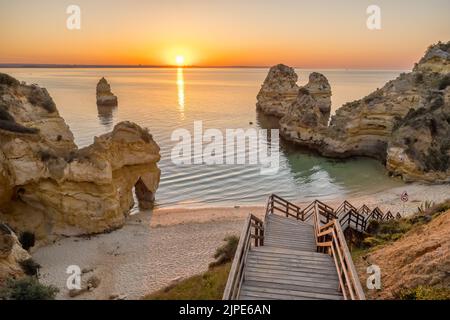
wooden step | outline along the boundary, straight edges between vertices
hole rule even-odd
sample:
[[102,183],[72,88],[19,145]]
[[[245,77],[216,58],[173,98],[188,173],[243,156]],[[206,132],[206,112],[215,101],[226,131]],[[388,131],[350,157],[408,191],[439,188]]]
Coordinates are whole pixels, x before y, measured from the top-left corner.
[[301,274],[293,272],[292,273],[282,272],[266,272],[262,270],[251,268],[248,269],[245,276],[245,281],[249,281],[252,277],[255,278],[260,278],[262,282],[262,280],[269,282],[291,283],[295,285],[296,281],[307,282],[307,285],[322,287],[327,287],[338,288],[339,284],[339,279],[325,278],[318,277],[321,275],[315,277],[313,273],[305,273]]
[[291,266],[294,268],[297,266],[302,267],[300,266],[306,267],[310,266],[311,267],[317,266],[325,268],[333,268],[335,267],[334,263],[326,261],[301,260],[295,259],[276,258],[258,257],[250,256],[247,258],[249,262],[261,263],[277,265]]
[[[310,252],[296,251],[297,253],[288,254],[286,253],[279,253],[268,251],[261,251],[251,250],[248,255],[250,256],[257,257],[261,257],[284,258],[296,258],[303,261],[304,260],[308,261],[312,260],[317,261],[329,261],[334,262],[334,260],[328,255],[314,252]],[[308,253],[312,253],[313,254],[308,254]]]
[[318,299],[337,300],[341,300],[343,296],[331,294],[326,294],[311,292],[307,292],[291,290],[287,289],[265,288],[244,285],[241,291],[241,295],[245,296],[249,295],[258,297],[263,300],[267,298],[278,299],[296,300],[301,299],[309,300],[310,299]]
[[308,284],[304,286],[302,283],[282,282],[271,282],[255,280],[246,280],[246,286],[251,287],[273,288],[276,289],[286,289],[294,291],[308,292],[315,293],[319,293],[335,295],[339,295],[341,294],[338,289],[338,284],[332,287],[322,287],[312,286]]
[[308,245],[301,246],[299,245],[288,245],[272,243],[267,243],[267,244],[277,248],[285,249],[300,250],[305,251],[309,251],[313,252],[316,251],[316,246]]
[[260,246],[262,247],[252,248],[251,252],[264,252],[277,253],[281,253],[291,255],[296,255],[303,256],[305,255],[310,256],[314,256],[318,255],[319,256],[323,256],[331,258],[329,255],[322,253],[305,251],[301,251],[286,249],[274,248],[266,246]]
[[273,271],[276,272],[291,272],[295,274],[308,274],[310,277],[315,278],[335,280],[339,278],[337,276],[332,269],[315,268],[307,267],[296,267],[294,268],[286,266],[265,264],[260,264],[250,263],[246,265],[247,270],[254,269],[260,270],[269,274]]

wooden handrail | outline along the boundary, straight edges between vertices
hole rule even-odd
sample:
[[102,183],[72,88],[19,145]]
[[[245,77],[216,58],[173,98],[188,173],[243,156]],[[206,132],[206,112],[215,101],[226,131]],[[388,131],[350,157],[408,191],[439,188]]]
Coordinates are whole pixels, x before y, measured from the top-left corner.
[[252,246],[252,240],[254,240],[253,245],[254,247],[258,247],[264,245],[264,222],[252,214],[249,214],[242,230],[241,234],[229,275],[223,296],[223,300],[236,300],[239,296],[241,286],[244,279],[244,269],[246,262],[248,253]]
[[318,228],[319,232],[317,234],[318,250],[323,251],[329,254],[333,257],[338,275],[341,290],[345,299],[358,300],[365,300],[365,295],[363,290],[357,273],[340,224],[336,219],[332,223]]

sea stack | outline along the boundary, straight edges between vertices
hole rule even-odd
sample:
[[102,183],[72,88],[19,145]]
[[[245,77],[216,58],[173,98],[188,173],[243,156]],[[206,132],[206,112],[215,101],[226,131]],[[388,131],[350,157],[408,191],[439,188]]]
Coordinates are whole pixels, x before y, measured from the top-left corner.
[[96,91],[97,105],[100,106],[109,106],[114,107],[118,105],[118,101],[117,96],[114,95],[111,91],[111,87],[110,85],[104,77],[102,77],[98,83],[97,86]]
[[283,117],[286,113],[289,107],[295,100],[297,96],[299,88],[296,83],[297,83],[298,77],[293,68],[279,63],[278,65],[271,67],[267,76],[257,97],[257,110],[267,115],[270,115],[278,117]]
[[307,90],[300,92],[301,97],[308,91],[309,98],[312,98],[322,114],[321,118],[328,118],[331,110],[331,95],[332,97],[331,87],[327,78],[322,74],[315,72],[311,73],[309,77],[309,82],[302,88],[297,85],[298,76],[293,68],[282,64],[279,64],[271,68],[267,76],[257,97],[257,110],[265,115],[282,118],[287,114],[290,107],[295,103],[298,108],[299,98],[299,90],[303,88]]

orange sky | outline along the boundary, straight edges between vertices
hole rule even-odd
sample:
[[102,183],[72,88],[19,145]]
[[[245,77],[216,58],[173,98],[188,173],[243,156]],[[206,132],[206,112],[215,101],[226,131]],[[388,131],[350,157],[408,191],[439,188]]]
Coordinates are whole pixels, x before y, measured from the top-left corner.
[[[211,66],[266,66],[281,63],[303,68],[346,68],[401,69],[411,68],[429,45],[439,40],[450,41],[450,24],[448,20],[450,1],[446,0],[411,1],[401,0],[376,0],[382,11],[382,30],[372,32],[366,28],[366,8],[374,1],[356,0],[320,0],[312,1],[290,0],[226,0],[167,0],[163,1],[129,0],[80,0],[76,1],[54,0],[29,1],[25,0],[0,0],[0,29],[2,33],[2,44],[0,48],[0,63],[103,64],[125,64],[170,65],[175,63],[176,56],[183,55],[188,65]],[[66,7],[76,2],[81,8],[81,30],[71,31],[66,28]]]

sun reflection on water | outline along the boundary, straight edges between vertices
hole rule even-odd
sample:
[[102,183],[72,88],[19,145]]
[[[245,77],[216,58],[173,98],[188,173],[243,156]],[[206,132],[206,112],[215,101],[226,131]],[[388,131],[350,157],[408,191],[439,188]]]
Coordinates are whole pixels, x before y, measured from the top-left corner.
[[183,68],[181,68],[181,67],[177,69],[177,80],[178,100],[178,106],[181,118],[184,119],[185,101],[185,86]]

